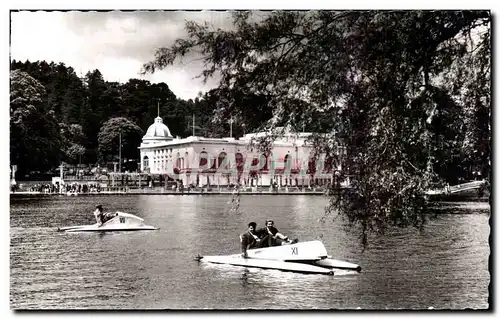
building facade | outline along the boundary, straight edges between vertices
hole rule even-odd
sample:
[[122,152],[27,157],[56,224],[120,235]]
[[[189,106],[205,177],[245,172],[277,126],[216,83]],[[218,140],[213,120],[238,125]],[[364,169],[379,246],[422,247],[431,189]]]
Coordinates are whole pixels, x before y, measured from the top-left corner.
[[211,138],[192,136],[185,138],[174,138],[171,134],[169,129],[163,122],[162,117],[157,117],[144,136],[140,148],[140,168],[142,172],[158,175],[163,175],[170,179],[181,181],[185,185],[193,185],[201,187],[212,186],[226,186],[239,184],[245,186],[301,186],[324,185],[331,182],[336,169],[340,169],[339,164],[335,169],[325,168],[320,160],[311,158],[313,149],[307,139],[313,133],[295,133],[285,132],[282,137],[273,142],[271,150],[266,153],[261,152],[253,145],[252,141],[267,134],[266,132],[247,134],[241,138]]

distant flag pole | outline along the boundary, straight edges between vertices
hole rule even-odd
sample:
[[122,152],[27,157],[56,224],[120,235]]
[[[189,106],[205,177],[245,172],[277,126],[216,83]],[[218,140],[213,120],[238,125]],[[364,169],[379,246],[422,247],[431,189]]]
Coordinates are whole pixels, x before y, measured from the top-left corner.
[[159,101],[158,99],[157,106],[158,118],[160,116],[159,113]]
[[122,141],[122,133],[120,129],[119,138],[119,172],[121,173],[122,160],[121,157]]
[[192,133],[194,137],[195,135],[195,115],[193,112],[193,122],[192,127],[193,125],[192,129],[193,133]]
[[233,117],[231,116],[229,123],[230,121],[230,138],[232,138],[232,131]]

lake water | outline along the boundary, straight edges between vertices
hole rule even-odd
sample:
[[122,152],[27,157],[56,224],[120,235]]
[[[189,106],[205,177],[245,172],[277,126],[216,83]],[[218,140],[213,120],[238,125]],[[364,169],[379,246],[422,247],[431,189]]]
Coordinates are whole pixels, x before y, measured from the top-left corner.
[[[318,222],[329,199],[317,196],[242,196],[239,213],[230,212],[229,196],[165,196],[140,195],[136,196],[63,197],[11,199],[10,224],[10,300],[12,309],[238,309],[246,308],[265,309],[409,309],[441,309],[488,308],[490,275],[488,270],[489,246],[489,203],[451,203],[442,209],[442,214],[429,222],[423,231],[412,229],[394,230],[381,237],[370,237],[368,247],[363,251],[357,230],[347,231],[341,218],[323,223]],[[358,274],[348,273],[332,276],[303,274],[199,263],[194,260],[195,255],[219,255],[239,252],[239,234],[245,231],[249,221],[256,221],[261,227],[266,218],[272,218],[281,232],[304,241],[322,238],[328,252],[335,258],[359,264],[364,269]],[[102,203],[107,211],[124,211],[143,217],[148,225],[160,227],[157,231],[112,233],[66,233],[57,231],[57,227],[94,223],[93,210],[97,203]]]

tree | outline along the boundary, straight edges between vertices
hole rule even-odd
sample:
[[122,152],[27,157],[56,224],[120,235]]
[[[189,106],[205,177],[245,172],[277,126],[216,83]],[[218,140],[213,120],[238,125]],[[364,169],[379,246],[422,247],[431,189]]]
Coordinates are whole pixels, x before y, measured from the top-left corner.
[[[188,102],[177,98],[165,83],[157,83],[153,84],[148,81],[137,79],[130,79],[127,83],[109,82],[105,81],[99,70],[88,72],[83,80],[78,77],[73,68],[62,63],[40,61],[32,62],[28,61],[22,62],[11,60],[11,69],[26,72],[43,86],[45,91],[37,107],[44,112],[53,111],[60,126],[60,133],[62,137],[62,142],[60,155],[62,160],[73,163],[77,163],[81,160],[88,163],[95,163],[98,159],[98,142],[97,135],[105,119],[116,117],[125,117],[144,129],[153,123],[159,109],[159,113],[169,127],[173,135],[185,137],[191,135],[192,114],[196,115],[197,123],[209,123],[214,109],[202,99]],[[210,135],[217,125],[203,125],[203,128],[198,130],[197,134]],[[79,125],[83,135],[76,142],[73,132],[73,125]],[[58,165],[59,158],[55,158],[53,165]],[[81,154],[84,149],[85,153]]]
[[[233,15],[233,30],[223,30],[190,21],[186,22],[187,38],[179,39],[170,47],[158,49],[153,61],[144,64],[144,73],[151,73],[173,64],[177,59],[194,52],[200,52],[207,68],[200,75],[205,79],[220,74],[218,103],[216,113],[218,122],[227,121],[227,115],[245,111],[234,97],[238,94],[264,96],[272,110],[272,116],[265,125],[269,129],[289,125],[296,129],[307,125],[309,129],[322,132],[313,137],[318,152],[330,151],[343,167],[341,179],[350,176],[351,188],[345,191],[337,190],[325,212],[325,217],[336,211],[352,224],[361,226],[363,242],[370,230],[382,232],[391,225],[421,227],[425,222],[426,190],[443,182],[460,149],[463,134],[457,134],[463,127],[465,108],[478,117],[470,130],[482,142],[473,142],[473,148],[481,147],[482,155],[474,159],[485,172],[489,172],[489,148],[486,143],[490,110],[490,13],[485,11],[350,11],[346,12],[324,11],[296,12],[285,11],[271,13],[264,17],[255,19],[250,12],[238,12]],[[461,76],[474,74],[474,82],[468,83]],[[467,40],[473,35],[480,40],[473,43]],[[339,146],[346,146],[346,153],[339,152]],[[344,136],[343,145],[339,143],[338,135]],[[268,140],[260,145],[270,145]]]
[[[212,89],[203,96],[203,99],[196,103],[197,108],[201,108],[205,113],[201,114],[208,130],[208,135],[216,137],[220,137],[229,136],[230,128],[230,120],[232,119],[235,124],[233,127],[233,136],[242,136],[246,133],[259,130],[265,126],[266,122],[272,118],[272,109],[266,96],[242,91],[236,91],[230,92],[226,89],[221,90],[217,89]],[[230,103],[239,105],[237,109],[224,107]],[[231,96],[231,101],[226,100],[229,95]],[[210,113],[206,112],[210,109]]]
[[139,156],[139,152],[137,148],[140,143],[143,131],[135,124],[126,118],[120,117],[110,119],[103,124],[98,135],[99,151],[100,158],[105,161],[110,160],[114,160],[118,158],[120,144],[119,139],[121,133],[122,159],[137,159]]
[[31,170],[35,170],[44,171],[49,169],[59,162],[60,150],[60,138],[59,127],[54,111],[47,112],[42,108],[46,92],[43,86],[36,80],[25,72],[18,70],[10,71],[10,113],[11,119],[10,124],[10,159],[12,164],[18,165],[18,171],[21,176]]
[[62,156],[65,161],[73,164],[80,163],[82,158],[86,151],[84,146],[85,142],[85,137],[81,125],[76,124],[68,125],[64,123],[60,123],[61,137],[62,137],[61,148],[63,153]]
[[85,77],[86,91],[87,89],[86,100],[81,111],[81,123],[88,142],[85,146],[88,151],[86,155],[93,162],[97,161],[98,136],[99,130],[103,124],[106,118],[106,106],[104,98],[107,87],[102,75],[99,70],[95,70],[87,73]]
[[81,124],[81,110],[85,102],[85,88],[82,81],[77,75],[72,67],[67,67],[62,63],[56,64],[52,62],[50,64],[45,61],[39,61],[32,63],[28,61],[24,63],[15,60],[11,60],[11,70],[20,70],[26,72],[42,84],[45,88],[47,94],[43,101],[43,108],[46,110],[52,110],[56,113],[57,118],[60,123],[77,123]]

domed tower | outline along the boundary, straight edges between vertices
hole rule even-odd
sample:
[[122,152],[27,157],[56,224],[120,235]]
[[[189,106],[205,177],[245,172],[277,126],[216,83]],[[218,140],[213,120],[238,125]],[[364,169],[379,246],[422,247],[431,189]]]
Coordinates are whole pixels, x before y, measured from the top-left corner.
[[155,118],[155,122],[151,125],[149,127],[146,133],[142,139],[143,144],[152,144],[167,141],[173,140],[173,138],[168,127],[164,124],[162,118],[159,116]]

